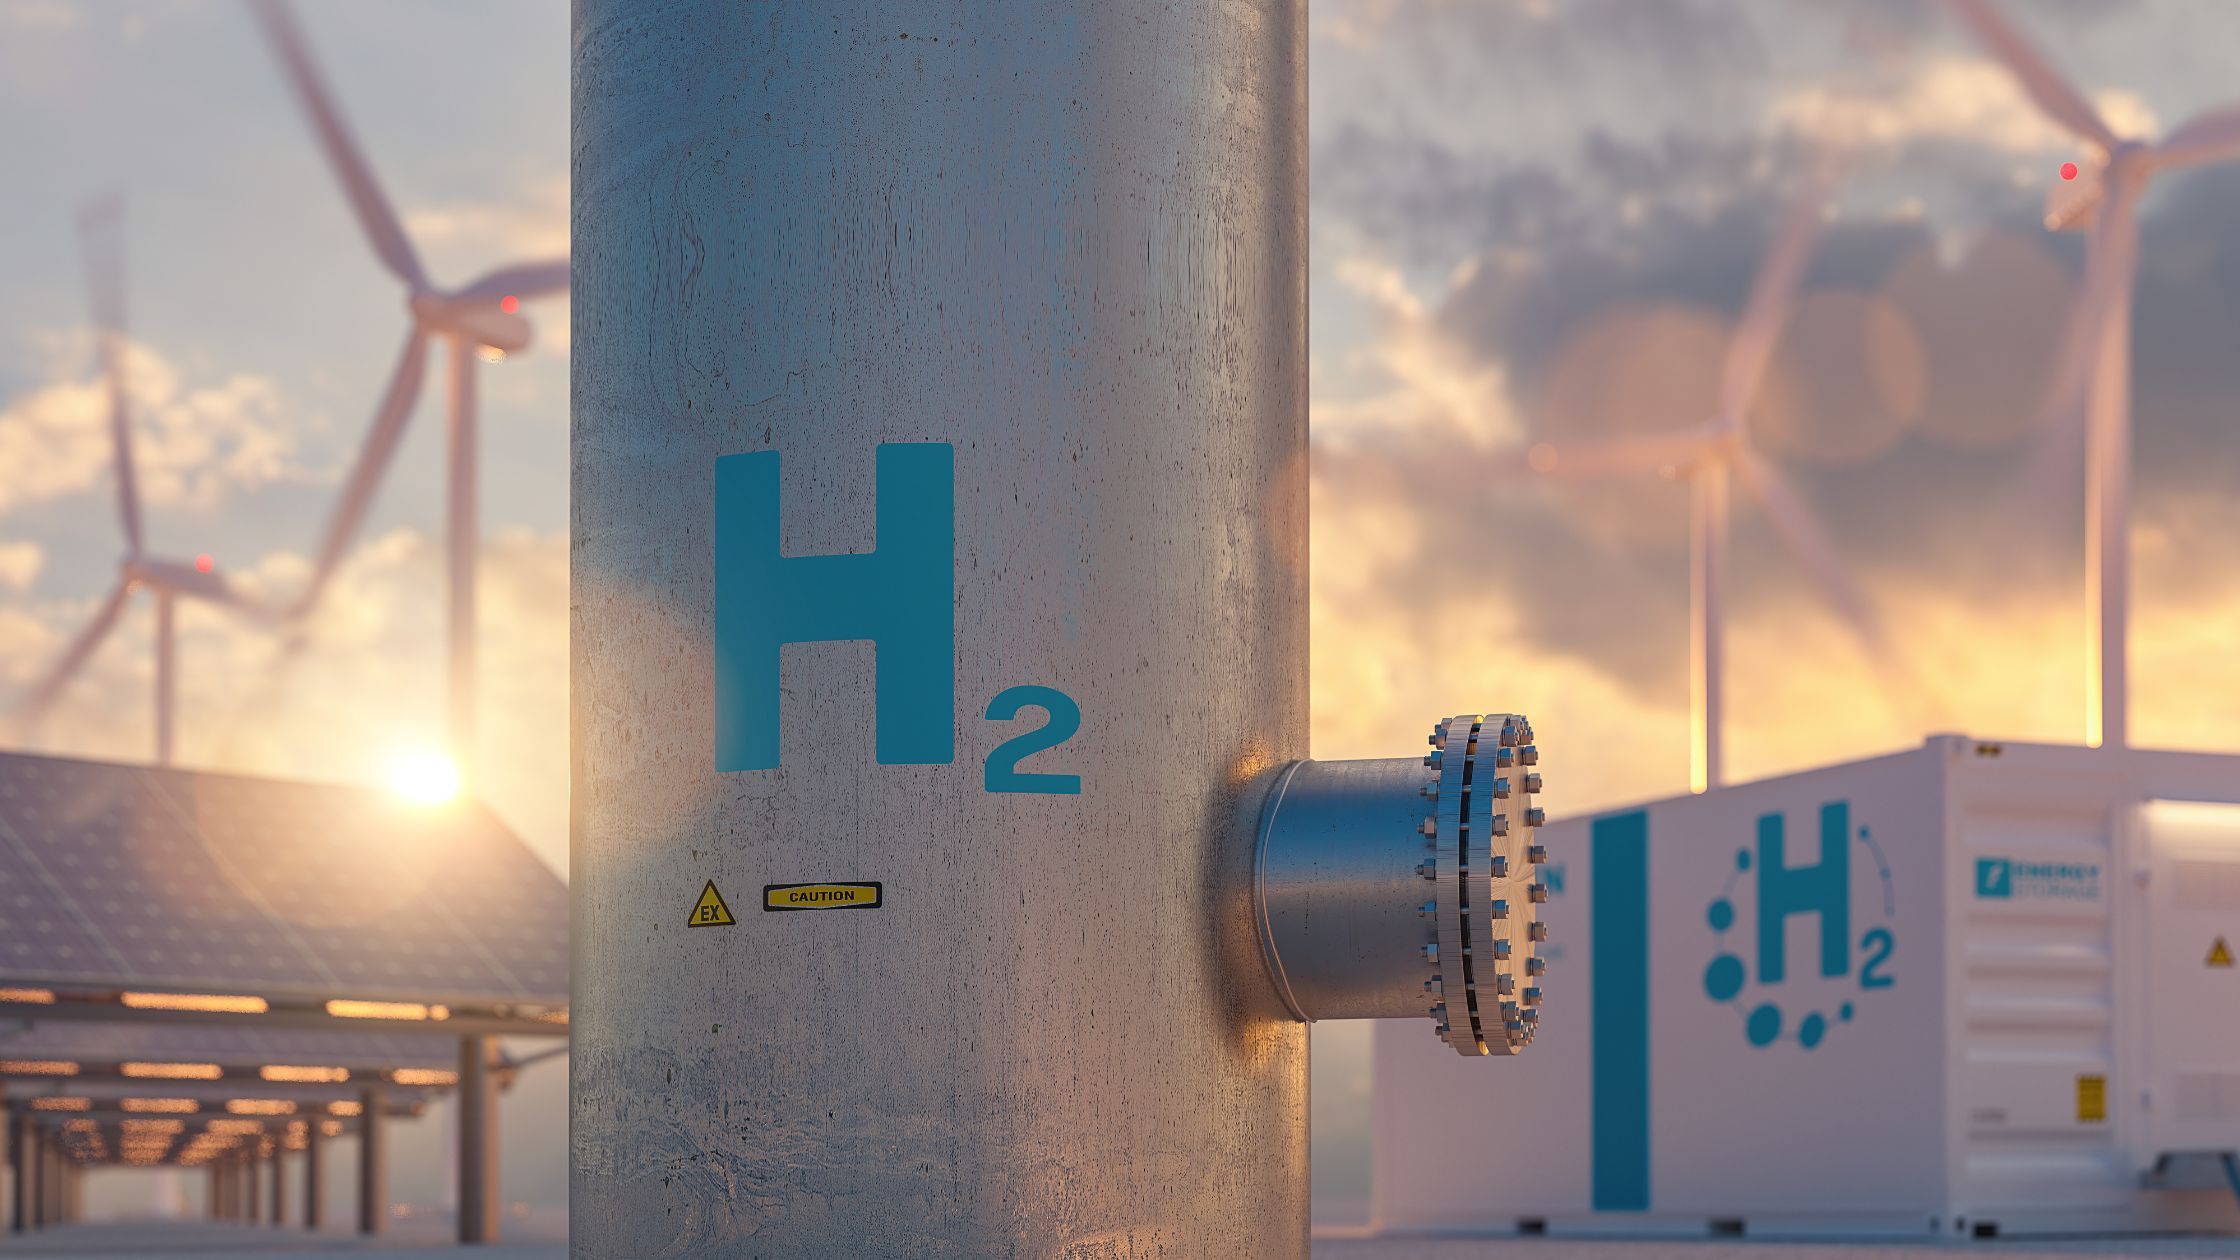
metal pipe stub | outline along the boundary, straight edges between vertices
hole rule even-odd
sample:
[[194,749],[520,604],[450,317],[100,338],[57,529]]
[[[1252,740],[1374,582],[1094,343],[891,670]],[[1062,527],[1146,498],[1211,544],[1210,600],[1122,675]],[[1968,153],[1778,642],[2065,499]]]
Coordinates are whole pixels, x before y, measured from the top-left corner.
[[1431,1017],[1441,1039],[1465,1056],[1516,1053],[1533,1039],[1544,966],[1535,947],[1547,936],[1536,910],[1548,895],[1539,870],[1548,857],[1536,834],[1544,816],[1532,801],[1542,788],[1530,721],[1518,714],[1465,714],[1442,720],[1430,735],[1431,753],[1424,758],[1332,762],[1300,761],[1282,769],[1260,817],[1254,892],[1264,953],[1275,987],[1300,1019]]

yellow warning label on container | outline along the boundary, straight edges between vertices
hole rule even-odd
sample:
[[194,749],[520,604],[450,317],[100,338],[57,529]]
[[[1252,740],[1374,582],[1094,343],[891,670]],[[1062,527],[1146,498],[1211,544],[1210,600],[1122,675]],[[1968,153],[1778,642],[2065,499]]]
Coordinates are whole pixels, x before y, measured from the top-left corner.
[[2230,968],[2235,966],[2234,956],[2224,936],[2217,936],[2206,958],[2205,965],[2214,968]]
[[736,921],[711,879],[706,884],[692,910],[688,926],[695,927],[735,925]]
[[765,886],[765,911],[783,911],[851,908],[856,909],[878,908],[882,903],[882,885],[878,882],[853,882],[849,883],[819,883],[775,884]]
[[2078,1122],[2104,1122],[2106,1118],[2106,1077],[2096,1074],[2087,1074],[2076,1077],[2076,1109]]

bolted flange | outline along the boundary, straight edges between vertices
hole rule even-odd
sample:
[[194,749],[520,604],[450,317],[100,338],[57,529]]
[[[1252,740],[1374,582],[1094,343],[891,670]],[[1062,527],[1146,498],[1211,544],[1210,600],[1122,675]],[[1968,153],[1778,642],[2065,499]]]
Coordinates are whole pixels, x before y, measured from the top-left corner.
[[1429,733],[1427,757],[1374,761],[1294,763],[1280,770],[1261,810],[1254,903],[1269,973],[1285,1003],[1302,1019],[1429,1016],[1442,1041],[1465,1056],[1513,1055],[1534,1038],[1545,968],[1535,948],[1547,936],[1537,911],[1548,895],[1541,868],[1549,858],[1540,840],[1542,775],[1520,769],[1539,762],[1531,724],[1522,714],[1461,714],[1439,721]]

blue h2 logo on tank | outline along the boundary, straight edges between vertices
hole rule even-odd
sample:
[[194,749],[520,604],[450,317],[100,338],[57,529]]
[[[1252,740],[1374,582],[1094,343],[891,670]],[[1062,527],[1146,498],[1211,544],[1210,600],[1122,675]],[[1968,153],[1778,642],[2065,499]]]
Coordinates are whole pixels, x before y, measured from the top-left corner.
[[[783,644],[869,640],[875,650],[876,761],[881,764],[951,764],[955,758],[955,453],[948,443],[887,443],[876,447],[875,549],[869,553],[789,556],[780,553],[780,454],[771,450],[726,456],[715,461],[714,600],[715,765],[722,772],[774,769],[781,762],[780,657]],[[1049,714],[1048,724],[999,745],[986,760],[984,787],[994,793],[1078,794],[1078,775],[1020,772],[1018,761],[1067,741],[1080,728],[1081,710],[1071,696],[1048,686],[1022,685],[999,692],[984,711],[987,720],[1011,720],[1031,706]]]
[[[1757,819],[1755,846],[1738,849],[1723,892],[1709,905],[1706,918],[1718,950],[1704,972],[1703,987],[1710,1000],[1732,1006],[1742,1018],[1745,1040],[1762,1049],[1789,1038],[1808,1051],[1822,1043],[1835,1023],[1848,1023],[1856,1013],[1849,986],[1815,986],[1822,999],[1841,994],[1832,1011],[1809,1010],[1791,1026],[1783,1005],[1765,990],[1786,984],[1791,976],[1786,925],[1793,916],[1811,916],[1815,923],[1816,960],[1798,960],[1823,980],[1849,981],[1854,969],[1852,874],[1855,837],[1860,851],[1871,856],[1882,887],[1883,920],[1858,937],[1856,987],[1861,993],[1893,986],[1889,961],[1893,948],[1894,892],[1890,870],[1868,827],[1853,828],[1848,801],[1824,803],[1818,812],[1818,859],[1809,863],[1789,865],[1786,815],[1775,811]],[[1747,882],[1754,892],[1755,974],[1729,933],[1738,920],[1737,891]]]

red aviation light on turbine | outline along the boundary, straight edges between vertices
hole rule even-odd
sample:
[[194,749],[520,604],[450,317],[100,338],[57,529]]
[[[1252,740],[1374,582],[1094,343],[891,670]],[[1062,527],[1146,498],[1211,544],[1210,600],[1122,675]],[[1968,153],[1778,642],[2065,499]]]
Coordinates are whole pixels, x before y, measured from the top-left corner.
[[525,317],[505,309],[502,301],[492,301],[489,297],[449,296],[433,292],[422,292],[411,297],[410,307],[424,328],[435,333],[456,338],[472,346],[491,349],[510,354],[525,350],[532,341],[531,326]]

